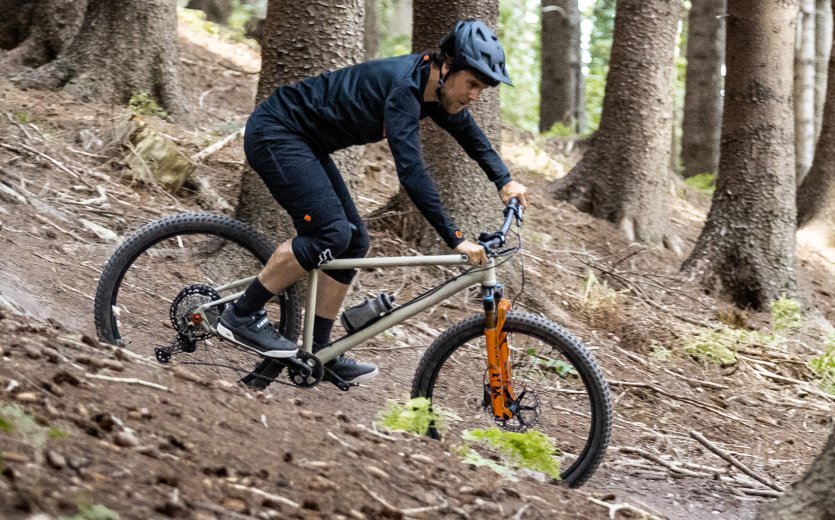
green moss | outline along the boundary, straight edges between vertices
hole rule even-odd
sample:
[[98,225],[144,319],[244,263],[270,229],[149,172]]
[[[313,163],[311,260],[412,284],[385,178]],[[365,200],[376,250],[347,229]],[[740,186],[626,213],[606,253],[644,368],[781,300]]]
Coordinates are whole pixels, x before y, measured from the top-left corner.
[[826,349],[824,353],[811,359],[808,363],[808,367],[819,377],[818,386],[826,392],[835,395],[835,332],[830,332],[824,339]]
[[146,92],[137,92],[132,95],[129,102],[129,109],[136,114],[147,116],[156,116],[162,118],[168,118],[168,113],[158,105],[152,95]]
[[542,433],[532,430],[522,433],[505,431],[496,427],[488,429],[477,429],[464,431],[464,439],[470,441],[477,441],[485,443],[498,451],[514,465],[543,473],[556,479],[560,479],[560,463],[558,457],[561,453],[555,448],[554,441]]
[[784,297],[771,301],[770,306],[774,331],[780,331],[790,329],[794,329],[802,325],[803,321],[801,312],[802,308],[800,303],[796,300]]
[[380,414],[379,419],[382,426],[392,431],[401,431],[421,435],[426,435],[431,425],[439,430],[443,428],[444,416],[449,414],[438,413],[434,410],[429,399],[419,397],[410,399],[403,405],[393,401],[389,401],[386,409]]
[[702,173],[686,178],[685,183],[696,190],[704,193],[712,195],[715,190],[715,184],[716,176],[712,173]]

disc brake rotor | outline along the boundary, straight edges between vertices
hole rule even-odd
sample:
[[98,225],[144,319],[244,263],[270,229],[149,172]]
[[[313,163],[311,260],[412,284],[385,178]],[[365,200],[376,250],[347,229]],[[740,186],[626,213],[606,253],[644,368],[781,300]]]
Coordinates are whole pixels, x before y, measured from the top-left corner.
[[537,392],[531,388],[525,388],[517,394],[516,399],[506,399],[506,405],[513,415],[513,417],[507,420],[496,417],[492,412],[489,381],[489,376],[486,371],[483,380],[484,394],[483,407],[490,418],[501,428],[506,431],[517,432],[523,432],[536,425],[539,421],[541,409],[541,404]]

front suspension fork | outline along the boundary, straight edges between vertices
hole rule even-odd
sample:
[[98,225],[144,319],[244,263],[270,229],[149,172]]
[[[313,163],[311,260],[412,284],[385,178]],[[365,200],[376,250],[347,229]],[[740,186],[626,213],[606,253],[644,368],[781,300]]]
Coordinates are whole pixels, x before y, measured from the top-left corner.
[[511,368],[507,338],[507,333],[503,331],[507,313],[511,307],[510,302],[502,298],[501,286],[493,288],[486,288],[483,302],[485,314],[485,335],[486,339],[490,401],[494,417],[501,420],[509,420],[514,416],[506,404],[516,401],[511,381]]

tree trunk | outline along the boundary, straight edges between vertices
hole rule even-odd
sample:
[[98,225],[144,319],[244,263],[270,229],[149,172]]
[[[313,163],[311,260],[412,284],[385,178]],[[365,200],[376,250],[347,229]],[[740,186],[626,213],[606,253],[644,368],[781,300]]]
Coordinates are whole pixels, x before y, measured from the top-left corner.
[[800,228],[804,227],[815,228],[824,238],[824,242],[835,248],[835,84],[835,63],[830,52],[827,95],[823,111],[822,126],[812,166],[797,192],[797,223]]
[[[273,1],[268,4],[262,47],[262,67],[255,103],[259,103],[271,94],[276,87],[298,81],[330,69],[336,69],[358,63],[363,57],[363,40],[364,0],[346,0],[337,4],[324,2],[300,4]],[[255,225],[278,243],[295,234],[289,216],[279,208],[259,176],[251,170],[246,170],[242,180],[240,202],[237,209],[238,218]],[[359,163],[359,149],[338,151],[333,158],[349,185]]]
[[833,37],[833,23],[831,5],[831,0],[816,0],[815,42],[815,139],[816,143],[821,131],[824,102],[826,98],[826,89],[828,78],[827,72]]
[[365,47],[365,60],[377,59],[379,53],[380,39],[380,34],[377,3],[378,0],[366,0],[365,7],[364,29],[365,29],[364,37]]
[[31,0],[20,3],[7,0],[1,0],[0,5],[0,13],[4,13],[0,26],[0,48],[12,50],[1,57],[7,66],[38,67],[54,59],[74,38],[82,23],[87,4],[86,0],[71,1],[61,0]]
[[36,4],[35,0],[0,0],[0,12],[4,13],[4,17],[0,17],[0,50],[7,50],[12,49],[19,45],[26,37],[30,30],[32,19],[32,13]]
[[89,0],[81,27],[72,42],[55,59],[24,76],[20,82],[26,87],[63,88],[84,101],[127,103],[134,93],[146,92],[154,96],[168,112],[177,115],[186,113],[178,76],[178,61],[176,3],[168,0],[148,0],[126,8],[118,3],[102,0]]
[[233,9],[233,5],[232,0],[190,0],[186,6],[187,9],[199,10],[204,12],[206,16],[206,20],[219,24],[227,24]]
[[[495,187],[476,163],[469,158],[454,139],[428,119],[421,123],[420,132],[424,161],[438,189],[444,208],[467,238],[472,239],[481,231],[495,225],[498,215],[499,201]],[[442,0],[415,0],[413,12],[413,53],[437,49],[441,38],[454,27],[456,20],[470,18],[480,19],[495,30],[498,16],[498,3],[494,0],[460,0],[453,2]],[[411,201],[402,188],[389,206],[395,208],[395,217],[389,217],[387,224],[403,238],[410,241],[423,252],[449,250]],[[482,92],[480,100],[469,109],[484,133],[498,152],[500,144],[500,125],[499,92],[497,88],[490,88]]]
[[795,48],[794,75],[795,138],[796,144],[796,184],[799,186],[809,170],[814,154],[815,144],[814,140],[815,132],[814,124],[815,110],[815,0],[800,0],[800,9],[797,22],[797,32]]
[[600,126],[583,158],[566,177],[557,182],[556,195],[572,203],[581,210],[618,224],[630,239],[652,244],[663,244],[677,252],[681,251],[681,242],[669,227],[668,184],[672,122],[672,76],[676,31],[680,13],[680,2],[673,0],[622,0],[617,3],[613,41]]
[[791,489],[781,496],[775,503],[769,504],[761,510],[759,520],[780,520],[784,519],[801,520],[823,520],[835,518],[835,495],[832,491],[833,482],[835,482],[835,429],[834,427],[823,450],[802,479],[794,484]]
[[730,297],[738,306],[759,309],[781,296],[797,295],[795,272],[795,203],[792,88],[794,25],[799,3],[785,0],[728,0],[725,97],[722,131],[722,145],[717,184],[707,221],[691,255],[681,269],[711,288]]
[[693,0],[688,22],[686,83],[681,143],[683,171],[685,178],[704,173],[715,173],[718,169],[722,110],[722,93],[723,81],[721,69],[724,62],[725,30],[725,0]]
[[543,0],[542,5],[541,77],[540,90],[540,114],[539,128],[540,132],[546,132],[556,123],[560,123],[578,133],[580,119],[579,90],[578,81],[581,77],[580,71],[580,18],[577,0]]

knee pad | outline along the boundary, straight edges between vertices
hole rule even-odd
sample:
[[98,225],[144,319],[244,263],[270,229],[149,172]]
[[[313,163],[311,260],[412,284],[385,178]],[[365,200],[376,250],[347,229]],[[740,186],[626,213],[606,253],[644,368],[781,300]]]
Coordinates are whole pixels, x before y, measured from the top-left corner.
[[294,254],[302,267],[307,271],[324,265],[332,260],[341,256],[350,245],[352,234],[351,224],[346,220],[335,220],[325,224],[311,233],[295,237],[292,242],[292,247]]
[[[359,227],[352,226],[352,233],[350,243],[348,247],[339,258],[364,258],[369,248],[369,239],[368,234],[364,226],[361,223]],[[330,270],[326,271],[327,275],[339,282],[346,285],[350,284],[357,273],[357,269],[347,269],[345,270]]]

